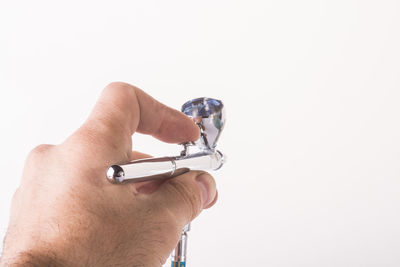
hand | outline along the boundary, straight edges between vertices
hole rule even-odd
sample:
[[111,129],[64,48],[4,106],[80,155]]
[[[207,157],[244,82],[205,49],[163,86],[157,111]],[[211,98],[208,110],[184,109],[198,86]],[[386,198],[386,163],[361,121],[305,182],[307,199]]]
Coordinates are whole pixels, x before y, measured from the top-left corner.
[[214,180],[208,173],[193,171],[169,180],[136,184],[115,185],[108,182],[105,176],[108,165],[123,163],[148,156],[138,152],[132,152],[131,135],[135,132],[149,134],[165,142],[177,143],[196,140],[199,136],[199,129],[190,119],[183,114],[160,103],[139,89],[125,83],[113,83],[106,87],[88,119],[81,128],[60,145],[41,145],[33,150],[28,157],[20,186],[13,197],[9,227],[6,235],[1,263],[5,266],[161,266],[175,247],[183,227],[197,216],[203,208],[208,208],[215,203],[217,194]]

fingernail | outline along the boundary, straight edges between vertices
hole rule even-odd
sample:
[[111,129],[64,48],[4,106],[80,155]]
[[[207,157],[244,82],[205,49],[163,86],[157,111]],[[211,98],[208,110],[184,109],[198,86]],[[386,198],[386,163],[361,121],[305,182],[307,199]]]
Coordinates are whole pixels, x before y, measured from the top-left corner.
[[204,208],[209,205],[214,198],[214,196],[211,196],[211,190],[209,182],[210,179],[212,179],[210,175],[206,173],[203,173],[196,177],[196,182],[198,183],[201,190],[202,196],[202,207]]

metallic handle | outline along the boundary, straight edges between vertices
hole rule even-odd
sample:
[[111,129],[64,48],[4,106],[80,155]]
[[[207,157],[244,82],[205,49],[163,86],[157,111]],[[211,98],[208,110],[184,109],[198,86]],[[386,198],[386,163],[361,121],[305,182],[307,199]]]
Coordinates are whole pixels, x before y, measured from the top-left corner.
[[181,236],[176,247],[175,248],[171,256],[171,267],[185,267],[186,265],[187,245],[187,241],[188,235],[187,237],[187,232],[190,231],[190,224],[186,225],[182,231]]
[[153,158],[136,160],[126,164],[118,165],[112,165],[107,172],[107,177],[109,181],[113,183],[134,182],[139,182],[158,179],[172,178],[192,170],[217,170],[225,163],[224,156],[220,151],[214,151],[212,152],[202,152],[185,156]]

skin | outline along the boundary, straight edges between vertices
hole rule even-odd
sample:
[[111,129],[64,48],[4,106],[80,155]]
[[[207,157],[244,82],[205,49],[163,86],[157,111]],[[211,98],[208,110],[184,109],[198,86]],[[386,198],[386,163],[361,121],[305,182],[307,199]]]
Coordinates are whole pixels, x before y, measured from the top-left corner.
[[185,115],[160,103],[136,87],[123,83],[112,83],[106,87],[86,122],[60,145],[40,145],[31,152],[27,158],[21,183],[14,196],[12,202],[9,226],[4,242],[1,266],[160,266],[165,263],[178,240],[183,227],[197,216],[205,208],[211,207],[215,203],[217,196],[215,181],[208,173],[193,171],[166,181],[118,185],[110,184],[104,176],[109,165],[149,156],[142,153],[132,151],[132,134],[138,132],[151,135],[160,140],[171,143],[179,143],[196,140],[200,134],[197,126]]

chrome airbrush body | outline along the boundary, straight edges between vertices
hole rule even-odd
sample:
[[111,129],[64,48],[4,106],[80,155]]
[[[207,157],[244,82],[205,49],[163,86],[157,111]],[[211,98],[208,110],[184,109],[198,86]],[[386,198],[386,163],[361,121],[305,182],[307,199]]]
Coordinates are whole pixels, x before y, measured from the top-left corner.
[[[217,142],[225,124],[225,110],[222,101],[210,98],[198,98],[187,102],[182,107],[182,112],[191,118],[199,126],[201,134],[199,139],[194,142],[189,142],[182,144],[185,147],[179,156],[141,159],[124,164],[110,166],[107,172],[107,179],[113,183],[138,182],[161,179],[171,178],[182,174],[192,170],[217,170],[222,167],[226,160],[224,154],[215,149]],[[186,266],[186,260],[187,231],[190,231],[190,224],[183,229],[180,239],[172,256],[172,262],[171,266]]]
[[152,158],[136,160],[126,164],[120,165],[113,165],[108,169],[107,176],[110,182],[114,183],[133,182],[140,182],[159,179],[171,178],[182,174],[192,170],[216,170],[223,166],[224,160],[224,155],[218,151],[208,151],[198,152],[194,154],[188,154],[187,151],[182,151],[182,156]]

